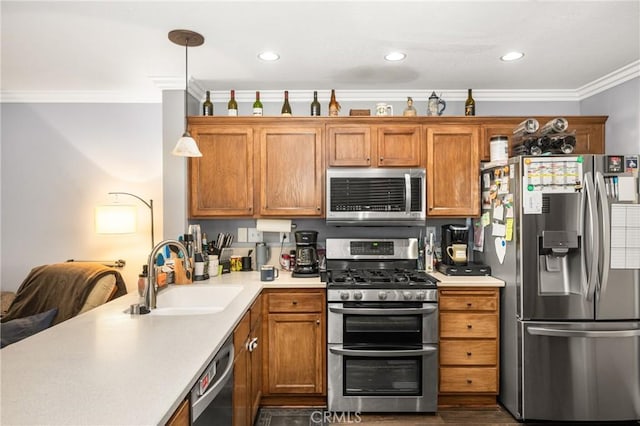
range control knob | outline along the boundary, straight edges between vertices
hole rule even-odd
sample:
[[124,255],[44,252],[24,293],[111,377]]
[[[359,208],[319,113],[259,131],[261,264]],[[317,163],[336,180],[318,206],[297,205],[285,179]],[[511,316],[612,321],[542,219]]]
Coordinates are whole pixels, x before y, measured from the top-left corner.
[[358,290],[355,290],[353,296],[355,300],[362,300],[363,296],[362,292]]
[[340,299],[343,300],[348,300],[349,298],[349,292],[345,291],[341,291],[340,294]]
[[420,291],[416,292],[416,299],[419,300],[424,300],[426,296],[425,292],[423,291]]
[[406,292],[403,292],[403,296],[404,300],[411,300],[412,296],[412,293],[408,291],[404,291]]
[[378,298],[381,300],[386,300],[387,298],[387,293],[384,291],[380,291],[378,294]]

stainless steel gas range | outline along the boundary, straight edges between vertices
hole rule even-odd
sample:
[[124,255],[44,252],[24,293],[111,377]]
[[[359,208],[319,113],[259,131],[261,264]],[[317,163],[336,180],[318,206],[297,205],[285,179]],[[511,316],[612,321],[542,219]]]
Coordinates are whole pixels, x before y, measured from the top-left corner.
[[328,410],[336,412],[435,412],[437,408],[438,354],[438,311],[436,281],[423,271],[417,270],[418,248],[417,239],[326,239],[328,323]]

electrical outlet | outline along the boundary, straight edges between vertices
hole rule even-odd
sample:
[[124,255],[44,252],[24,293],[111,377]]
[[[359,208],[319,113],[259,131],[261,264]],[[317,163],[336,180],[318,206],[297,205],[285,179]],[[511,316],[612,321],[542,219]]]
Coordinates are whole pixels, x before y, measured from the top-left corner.
[[259,231],[255,228],[249,228],[248,231],[248,242],[259,242],[263,241],[263,232]]
[[284,243],[291,243],[290,236],[291,234],[288,232],[279,232],[279,242],[283,243],[283,237],[285,238],[284,241]]
[[426,237],[428,238],[430,234],[433,234],[435,240],[436,234],[436,227],[431,226],[427,226],[426,229]]
[[237,242],[247,242],[248,235],[247,232],[247,228],[238,228],[237,231]]

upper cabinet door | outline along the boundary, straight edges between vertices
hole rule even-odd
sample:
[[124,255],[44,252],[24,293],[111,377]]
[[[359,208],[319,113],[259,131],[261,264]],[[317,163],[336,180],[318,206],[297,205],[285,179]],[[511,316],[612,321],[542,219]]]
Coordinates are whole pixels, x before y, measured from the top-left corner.
[[377,154],[376,163],[378,167],[420,167],[423,163],[423,152],[421,148],[421,126],[417,125],[391,125],[377,128]]
[[321,127],[275,127],[260,129],[260,175],[259,214],[263,216],[321,216],[323,212],[322,205],[323,195],[322,191],[324,174],[323,163],[323,132]]
[[480,215],[479,176],[480,161],[479,138],[479,126],[475,125],[462,126],[464,125],[450,126],[441,125],[426,127],[427,141],[427,213],[429,217],[448,216],[464,217]]
[[203,155],[202,157],[189,159],[189,195],[190,217],[245,216],[253,216],[253,172],[254,150],[253,130],[249,127],[231,126],[204,125],[191,127],[191,133]]
[[494,125],[488,124],[490,125],[482,125],[481,130],[482,134],[481,153],[481,161],[490,161],[490,147],[491,137],[496,136],[506,136],[508,140],[509,156],[512,156],[513,142],[513,137],[512,139],[514,125],[507,125],[501,124]]
[[569,130],[575,129],[576,135],[576,145],[573,153],[586,154],[605,154],[605,149],[604,143],[605,139],[605,128],[604,124],[590,123],[581,123],[571,126],[571,120]]
[[328,165],[332,167],[349,166],[362,166],[367,167],[371,165],[371,159],[374,154],[372,151],[373,146],[371,138],[371,130],[369,126],[333,126],[327,125],[328,143]]

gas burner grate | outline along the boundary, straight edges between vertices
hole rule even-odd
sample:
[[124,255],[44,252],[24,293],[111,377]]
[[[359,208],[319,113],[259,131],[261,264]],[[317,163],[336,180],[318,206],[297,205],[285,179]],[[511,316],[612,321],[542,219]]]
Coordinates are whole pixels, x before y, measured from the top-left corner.
[[433,287],[437,284],[425,271],[402,269],[349,269],[347,270],[328,270],[328,282],[330,286],[350,287],[367,286],[379,288],[395,288],[402,287],[406,288],[419,287]]

